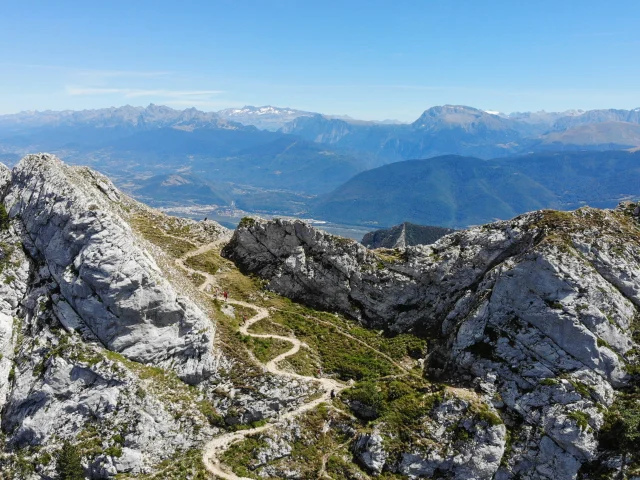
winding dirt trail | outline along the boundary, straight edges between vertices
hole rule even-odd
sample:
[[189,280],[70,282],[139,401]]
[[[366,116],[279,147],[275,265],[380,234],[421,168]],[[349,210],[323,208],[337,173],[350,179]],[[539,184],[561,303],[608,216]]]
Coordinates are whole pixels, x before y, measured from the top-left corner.
[[[286,341],[292,344],[292,348],[263,365],[266,371],[279,376],[307,381],[316,383],[321,391],[321,395],[313,400],[298,407],[280,416],[276,422],[250,429],[227,433],[214,438],[205,445],[203,456],[205,466],[209,472],[224,480],[252,480],[245,477],[239,477],[224,467],[218,458],[232,444],[248,436],[262,432],[317,407],[320,403],[331,401],[331,391],[337,393],[346,388],[346,384],[327,378],[317,378],[305,376],[282,370],[278,367],[278,363],[288,357],[297,353],[303,344],[298,338],[271,334],[256,334],[248,331],[253,324],[269,316],[269,311],[265,308],[249,303],[228,298],[227,303],[252,309],[258,312],[248,320],[239,329],[242,334],[257,338],[270,338]],[[217,286],[216,278],[207,272],[195,270],[186,265],[186,261],[192,257],[197,256],[217,248],[228,239],[223,238],[214,242],[203,245],[187,253],[175,261],[180,267],[190,273],[205,276],[205,281],[197,288],[208,296],[215,299],[216,297],[208,292],[211,286]]]
[[203,254],[209,251],[217,249],[222,244],[229,240],[226,236],[222,236],[222,237],[213,242],[201,246],[194,250],[189,251],[183,256],[175,260],[177,265],[192,275],[200,275],[206,278],[205,279],[204,283],[198,287],[199,290],[209,295],[209,287],[218,285],[215,277],[207,272],[192,269],[186,265],[186,261],[190,258]]
[[[334,328],[337,333],[358,343],[385,359],[405,374],[413,374],[408,368],[395,361],[394,359],[373,347],[362,340],[356,337],[334,324],[316,317],[305,315],[306,318],[314,320],[314,321]],[[286,310],[273,308],[277,311],[286,312]]]

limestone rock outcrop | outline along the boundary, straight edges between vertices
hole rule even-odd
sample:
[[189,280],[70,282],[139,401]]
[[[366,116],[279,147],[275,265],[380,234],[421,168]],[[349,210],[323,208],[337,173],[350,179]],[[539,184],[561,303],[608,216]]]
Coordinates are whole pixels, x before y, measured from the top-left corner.
[[[68,167],[51,155],[27,155],[12,171],[0,164],[0,420],[3,434],[0,438],[0,478],[52,478],[53,458],[63,439],[72,439],[89,463],[84,465],[89,478],[111,478],[118,473],[143,473],[170,455],[196,447],[213,434],[210,422],[199,407],[206,400],[185,383],[204,384],[221,365],[229,369],[229,364],[214,347],[215,325],[193,301],[169,281],[147,249],[145,241],[131,228],[126,215],[130,208],[146,208],[121,194],[105,177],[88,169]],[[185,221],[205,244],[215,238],[216,225]]]
[[[606,411],[616,397],[616,391],[630,384],[639,349],[633,335],[640,319],[640,227],[630,208],[614,211],[585,208],[572,212],[539,211],[445,236],[433,245],[411,247],[398,251],[370,251],[359,244],[324,233],[298,221],[243,221],[223,253],[246,272],[260,275],[271,290],[316,307],[344,313],[368,326],[393,332],[412,332],[430,339],[424,373],[445,383],[464,384],[478,389],[486,406],[497,409],[510,433],[509,449],[497,442],[502,457],[469,470],[449,470],[457,478],[521,478],[574,479],[581,466],[596,461],[599,455],[598,435]],[[446,459],[435,465],[428,456],[407,452],[399,468],[407,472],[425,472],[446,467]],[[376,455],[363,449],[363,460],[381,455],[376,446]],[[477,450],[470,457],[480,458]]]
[[11,170],[3,164],[0,163],[0,194],[1,196],[8,185],[9,182],[11,177]]
[[[28,289],[28,280],[32,267],[31,263],[22,251],[19,238],[10,228],[0,228],[0,409],[4,404],[8,393],[14,353],[15,319],[21,301],[24,297]],[[2,174],[2,165],[0,165],[0,178]],[[0,180],[0,192],[2,187]]]
[[129,225],[117,213],[119,194],[108,179],[88,169],[65,166],[60,160],[49,155],[31,155],[24,158],[13,170],[9,187],[4,199],[10,217],[19,219],[23,229],[23,242],[31,257],[42,264],[60,290],[53,298],[54,309],[65,326],[74,329],[86,326],[105,347],[136,361],[174,369],[181,378],[196,384],[209,376],[215,370],[215,356],[211,348],[215,330],[200,309],[186,298],[180,296],[160,272],[155,263],[136,241]]
[[[298,221],[244,219],[223,251],[242,271],[263,277],[266,288],[314,307],[345,314],[387,335],[408,334],[392,338],[422,358],[397,357],[398,374],[386,375],[378,385],[365,379],[339,393],[335,404],[281,423],[259,433],[250,469],[259,477],[310,478],[297,453],[323,445],[350,446],[332,461],[330,454],[318,457],[320,472],[349,471],[357,478],[388,473],[408,478],[591,480],[601,470],[624,478],[630,460],[612,442],[612,412],[636,402],[640,367],[640,205],[628,201],[613,211],[583,208],[573,212],[541,211],[444,236],[433,244],[371,251],[354,241],[330,235]],[[202,292],[217,282],[241,279],[231,265],[211,251],[230,237],[218,224],[167,217],[121,194],[106,177],[85,168],[68,167],[50,154],[27,155],[13,170],[0,167],[0,478],[52,478],[61,441],[69,439],[80,449],[86,475],[91,478],[157,473],[159,463],[201,458],[201,446],[223,430],[276,418],[318,395],[312,383],[268,373],[247,358],[238,338],[226,334],[217,343],[215,318],[236,321],[238,312],[212,301]],[[184,267],[190,260],[221,272],[206,278]],[[324,322],[318,312],[295,317],[302,322]],[[255,288],[250,295],[272,300],[276,296]],[[430,381],[418,378],[419,364]]]

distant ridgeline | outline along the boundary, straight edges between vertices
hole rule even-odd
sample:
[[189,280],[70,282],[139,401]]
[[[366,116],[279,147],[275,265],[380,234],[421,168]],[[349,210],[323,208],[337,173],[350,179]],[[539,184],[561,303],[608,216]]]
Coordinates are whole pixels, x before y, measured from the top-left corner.
[[412,123],[364,121],[272,106],[234,108],[216,112],[202,112],[193,108],[180,111],[157,105],[78,111],[25,112],[0,116],[0,162],[13,166],[28,151],[47,151],[60,154],[69,164],[91,164],[132,195],[155,206],[224,205],[259,214],[309,217],[350,225],[390,226],[404,222],[460,228],[506,218],[540,208],[572,209],[585,205],[612,209],[619,201],[640,195],[639,153],[627,153],[640,148],[640,109],[521,113],[503,114],[454,104],[429,108]]
[[360,173],[330,193],[319,197],[310,207],[310,215],[315,218],[353,225],[395,225],[405,221],[417,224],[459,228],[510,218],[528,211],[547,208],[568,210],[587,205],[600,208],[612,208],[625,199],[631,199],[640,195],[640,151],[582,151],[578,152],[541,152],[521,156],[488,160],[450,155],[426,159],[397,162]]
[[419,225],[407,222],[401,224],[387,229],[375,230],[364,235],[361,243],[367,247],[372,249],[379,248],[403,248],[409,246],[421,245],[426,245],[434,243],[443,236],[456,231],[452,229],[434,226]]

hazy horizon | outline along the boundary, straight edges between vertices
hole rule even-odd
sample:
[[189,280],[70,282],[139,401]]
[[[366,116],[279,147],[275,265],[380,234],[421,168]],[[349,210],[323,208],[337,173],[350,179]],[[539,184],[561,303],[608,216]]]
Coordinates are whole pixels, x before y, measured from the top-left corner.
[[[105,107],[74,109],[70,109],[22,110],[14,112],[0,113],[0,116],[7,115],[14,115],[24,113],[37,113],[92,110],[109,109],[116,109],[128,107],[139,109],[145,109],[154,105],[171,108],[178,111],[182,111],[191,108],[195,108],[198,110],[209,113],[215,113],[225,109],[240,110],[246,108],[262,108],[271,107],[281,109],[286,109],[306,111],[295,106],[285,105],[284,106],[271,104],[257,105],[246,105],[235,107],[230,107],[219,109],[212,109],[193,107],[179,107],[163,104],[150,103],[145,105],[141,104],[136,104],[112,105]],[[427,109],[443,106],[458,106],[476,108],[490,114],[512,115],[519,113],[525,113],[524,111],[500,112],[489,109],[481,109],[473,105],[451,104],[444,105],[435,105],[427,106],[417,114],[415,118],[403,120],[389,117],[368,119],[360,118],[345,112],[326,112],[318,111],[309,113],[316,113],[331,117],[348,117],[354,120],[359,120],[375,122],[394,121],[398,121],[404,123],[410,123],[418,119]],[[575,108],[572,108],[561,111],[543,110],[533,111],[529,113],[557,113],[583,111],[589,111],[585,109]],[[631,111],[640,108],[640,107],[623,107],[618,109]]]

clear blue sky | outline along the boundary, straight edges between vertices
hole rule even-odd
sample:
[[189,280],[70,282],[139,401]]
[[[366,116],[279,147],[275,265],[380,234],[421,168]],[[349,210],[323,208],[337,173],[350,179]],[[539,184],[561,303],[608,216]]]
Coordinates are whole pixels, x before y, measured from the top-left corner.
[[640,1],[545,0],[395,1],[304,0],[154,1],[21,1],[3,2],[0,18],[0,114],[27,110],[100,108],[106,106],[164,104],[177,108],[193,106],[207,111],[235,106],[271,104],[369,119],[394,118],[411,121],[429,106],[451,103],[503,111],[627,108],[640,107]]

